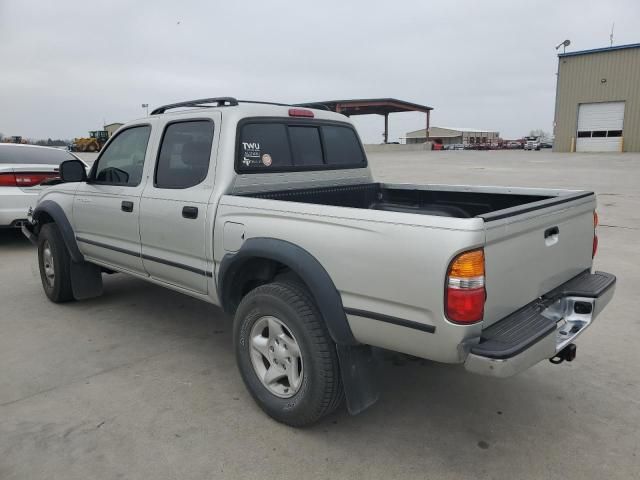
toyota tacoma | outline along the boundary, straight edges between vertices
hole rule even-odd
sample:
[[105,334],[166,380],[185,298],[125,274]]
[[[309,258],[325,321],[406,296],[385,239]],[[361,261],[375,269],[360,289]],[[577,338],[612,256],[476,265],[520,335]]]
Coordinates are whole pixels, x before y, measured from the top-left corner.
[[349,412],[358,413],[378,400],[374,346],[442,363],[459,364],[472,373],[500,377],[512,376],[547,358],[556,363],[575,359],[575,339],[586,330],[611,299],[615,289],[615,276],[591,270],[597,247],[596,197],[593,192],[534,188],[380,183],[373,179],[361,141],[347,116],[318,108],[245,101],[224,97],[183,102],[156,108],[149,117],[125,124],[107,143],[88,174],[78,159],[60,164],[61,183],[45,188],[22,231],[37,245],[43,291],[55,303],[100,296],[103,273],[122,272],[222,307],[233,319],[233,340],[239,373],[259,406],[276,420],[296,427],[311,424],[336,409],[345,398]]

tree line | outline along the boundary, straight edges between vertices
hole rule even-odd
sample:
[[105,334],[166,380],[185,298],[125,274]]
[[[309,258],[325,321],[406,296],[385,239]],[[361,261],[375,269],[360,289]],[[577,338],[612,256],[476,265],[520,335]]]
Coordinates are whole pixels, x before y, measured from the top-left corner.
[[[37,139],[21,137],[22,139],[22,143],[41,146],[50,146],[54,147],[67,146],[71,144],[73,140],[67,139],[54,139],[50,138],[44,139]],[[0,132],[0,142],[5,143],[13,143],[13,138],[10,136],[6,136]]]

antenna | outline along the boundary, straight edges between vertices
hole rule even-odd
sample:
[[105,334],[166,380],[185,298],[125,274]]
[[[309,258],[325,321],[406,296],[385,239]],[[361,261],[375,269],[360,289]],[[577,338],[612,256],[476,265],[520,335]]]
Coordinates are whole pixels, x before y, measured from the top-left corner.
[[566,47],[570,45],[571,43],[569,39],[567,39],[562,42],[563,43],[558,44],[555,48],[557,51],[562,45],[563,49],[563,53],[566,53]]
[[610,35],[610,46],[613,46],[614,30],[615,26],[615,22],[613,22]]

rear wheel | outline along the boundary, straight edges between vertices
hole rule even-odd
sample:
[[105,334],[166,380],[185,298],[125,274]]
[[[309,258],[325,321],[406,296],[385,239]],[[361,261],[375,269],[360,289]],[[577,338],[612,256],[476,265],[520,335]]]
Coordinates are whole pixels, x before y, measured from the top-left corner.
[[234,324],[234,340],[237,362],[244,382],[259,406],[269,415],[278,421],[296,427],[309,425],[335,410],[342,400],[343,394],[336,349],[313,300],[305,288],[297,284],[276,282],[255,288],[244,297],[236,313]]
[[57,226],[55,223],[49,223],[42,226],[38,239],[38,257],[41,280],[45,293],[50,300],[57,303],[73,300],[71,283],[70,266],[71,260],[68,251]]

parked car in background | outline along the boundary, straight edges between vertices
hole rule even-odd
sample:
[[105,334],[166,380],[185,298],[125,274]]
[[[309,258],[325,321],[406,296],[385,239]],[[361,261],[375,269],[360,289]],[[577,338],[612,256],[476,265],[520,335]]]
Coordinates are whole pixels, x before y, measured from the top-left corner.
[[553,146],[554,145],[550,142],[541,142],[540,144],[540,148],[552,148]]
[[534,150],[539,151],[541,147],[540,138],[538,137],[532,136],[529,136],[525,137],[524,149],[527,150]]
[[37,197],[42,188],[41,182],[58,177],[58,168],[61,162],[73,159],[78,159],[78,157],[63,149],[19,144],[0,144],[0,228],[13,227],[20,227],[26,220],[29,207],[36,203]]
[[449,145],[445,145],[445,150],[464,150],[464,145],[462,144],[447,144]]

